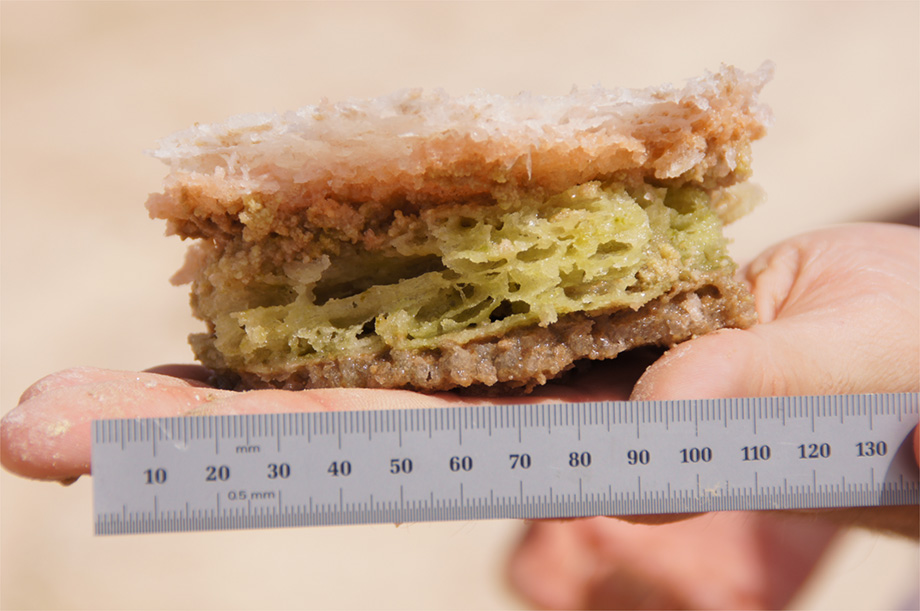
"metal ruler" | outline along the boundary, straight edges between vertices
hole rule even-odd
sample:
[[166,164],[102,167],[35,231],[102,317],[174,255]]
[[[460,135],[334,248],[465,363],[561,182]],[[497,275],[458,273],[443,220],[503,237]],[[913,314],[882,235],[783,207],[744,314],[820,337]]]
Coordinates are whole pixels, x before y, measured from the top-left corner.
[[917,465],[912,453],[912,431],[918,422],[918,393],[640,402],[489,405],[428,409],[101,420],[93,423],[92,458],[96,534],[113,534],[508,518],[537,518],[717,511],[918,504],[920,497]]

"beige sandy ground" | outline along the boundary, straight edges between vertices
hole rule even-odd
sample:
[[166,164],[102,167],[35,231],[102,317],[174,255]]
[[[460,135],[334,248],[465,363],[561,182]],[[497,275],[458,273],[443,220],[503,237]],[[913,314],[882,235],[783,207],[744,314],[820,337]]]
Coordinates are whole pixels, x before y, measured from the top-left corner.
[[[20,3],[2,3],[2,410],[10,410],[28,384],[51,371],[76,365],[134,369],[190,359],[184,336],[197,327],[188,314],[185,289],[171,287],[166,280],[181,263],[184,245],[162,237],[163,225],[147,219],[142,205],[147,193],[157,189],[165,168],[142,153],[159,137],[198,121],[216,121],[238,112],[289,109],[320,100],[381,94],[406,86],[443,87],[456,94],[479,88],[511,95],[521,90],[552,94],[595,84],[641,86],[682,79],[725,61],[752,70],[768,57],[777,63],[776,78],[764,94],[778,117],[771,136],[755,148],[756,179],[770,192],[770,203],[734,228],[737,258],[744,259],[783,237],[834,222],[883,216],[917,203],[918,181],[918,17],[918,3],[556,4],[350,4]],[[21,480],[3,472],[2,482],[2,608],[108,609],[237,608],[517,608],[524,604],[503,586],[503,560],[523,526],[512,522],[338,528],[105,538],[91,536],[91,480],[68,487]],[[796,606],[820,609],[891,609],[916,594],[917,546],[872,535],[849,535]]]

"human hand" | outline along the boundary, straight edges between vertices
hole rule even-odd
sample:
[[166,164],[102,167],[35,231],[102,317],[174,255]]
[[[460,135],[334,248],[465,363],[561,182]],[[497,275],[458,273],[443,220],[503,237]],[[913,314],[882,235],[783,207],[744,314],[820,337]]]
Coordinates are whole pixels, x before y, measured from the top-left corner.
[[[633,389],[632,399],[661,399],[918,391],[920,384],[920,294],[918,287],[918,231],[914,228],[891,225],[855,225],[824,230],[789,240],[765,252],[744,270],[756,300],[761,323],[747,330],[724,330],[683,343],[669,351],[645,372]],[[917,537],[920,516],[916,506],[802,511],[709,514],[670,524],[651,526],[606,519],[534,523],[511,559],[511,582],[530,600],[543,608],[779,608],[785,606],[808,576],[840,525],[855,525]],[[674,520],[672,516],[650,516],[646,524]],[[918,430],[914,432],[914,455],[920,451]]]
[[18,406],[4,416],[0,430],[0,459],[6,469],[24,477],[67,482],[91,472],[91,426],[94,419],[164,417],[190,415],[235,414],[425,408],[496,403],[568,402],[594,400],[626,400],[637,378],[659,353],[638,351],[621,357],[615,367],[607,365],[575,374],[578,384],[566,383],[567,378],[548,384],[526,397],[494,397],[480,398],[451,393],[425,394],[401,390],[336,388],[299,391],[261,390],[242,392],[219,390],[208,385],[210,371],[198,365],[166,365],[139,372],[118,371],[86,367],[73,368],[50,375],[35,383],[22,394]]
[[[747,270],[762,322],[750,330],[725,330],[687,342],[671,350],[646,371],[633,391],[633,398],[655,399],[785,394],[819,394],[918,390],[918,231],[897,226],[865,225],[826,230],[788,241],[761,256]],[[612,605],[611,593],[635,603],[644,583],[660,600],[677,601],[689,607],[706,605],[699,592],[723,592],[723,599],[768,608],[788,598],[805,577],[834,532],[833,520],[910,533],[917,532],[916,508],[834,510],[823,522],[811,517],[804,527],[796,526],[792,518],[765,514],[720,514],[651,529],[606,519],[537,524],[512,561],[512,579],[527,596],[545,606],[578,606],[592,602]],[[452,395],[427,395],[395,390],[334,389],[297,392],[278,391],[228,392],[206,387],[207,371],[194,367],[169,367],[138,374],[85,368],[65,371],[38,382],[25,392],[19,406],[2,420],[2,461],[8,469],[29,477],[65,480],[90,472],[90,423],[93,418],[168,416],[187,414],[406,408],[495,402]],[[586,375],[546,386],[527,401],[623,400],[646,363],[635,356],[601,364]],[[678,549],[693,551],[699,543],[718,538],[724,545],[713,563],[693,563],[710,577],[701,591],[693,571],[676,565],[648,573],[638,558],[650,558],[656,549],[674,558]],[[632,585],[611,591],[611,576],[626,563],[632,565],[625,582]],[[577,576],[566,570],[547,571],[564,559],[583,558]],[[668,542],[665,548],[650,545],[654,540]]]
[[[829,229],[790,240],[764,253],[747,268],[746,275],[755,296],[761,324],[746,330],[724,330],[678,345],[646,370],[631,394],[636,399],[917,391],[920,366],[917,271],[918,233],[913,227],[868,224]],[[28,477],[66,480],[89,472],[90,422],[95,418],[170,416],[194,413],[233,413],[429,407],[488,402],[452,394],[426,395],[396,390],[332,389],[292,393],[283,391],[228,392],[207,387],[208,371],[198,366],[166,366],[139,373],[80,368],[60,372],[37,382],[22,395],[19,406],[2,419],[2,460],[5,468]],[[538,390],[528,401],[624,399],[649,357],[640,353],[603,364],[568,386],[565,379]]]
[[[883,224],[860,224],[827,229],[791,239],[766,251],[743,270],[755,298],[760,324],[745,330],[725,329],[675,347],[652,365],[636,384],[631,398],[640,400],[690,398],[914,392],[920,391],[920,231],[912,227]],[[870,508],[824,511],[826,517],[844,524],[890,531],[918,538],[918,515],[915,507],[898,508]],[[914,429],[913,452],[920,463],[920,429]]]

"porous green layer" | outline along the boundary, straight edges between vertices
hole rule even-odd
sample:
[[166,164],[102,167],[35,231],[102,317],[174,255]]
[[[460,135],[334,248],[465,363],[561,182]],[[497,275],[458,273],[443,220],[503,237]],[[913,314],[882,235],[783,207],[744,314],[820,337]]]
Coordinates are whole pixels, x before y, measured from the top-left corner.
[[628,192],[622,187],[591,182],[545,199],[518,195],[504,196],[492,205],[461,205],[424,210],[418,217],[399,217],[391,229],[391,242],[375,253],[344,244],[336,255],[300,261],[283,237],[269,237],[255,244],[240,240],[216,252],[196,284],[194,304],[199,316],[211,322],[214,333],[196,338],[199,355],[217,349],[226,367],[254,370],[292,367],[310,360],[396,348],[429,349],[448,341],[463,344],[473,340],[500,335],[514,327],[551,324],[567,312],[638,308],[666,292],[677,280],[695,272],[731,268],[719,220],[709,207],[707,194],[691,187],[672,190],[648,187]]

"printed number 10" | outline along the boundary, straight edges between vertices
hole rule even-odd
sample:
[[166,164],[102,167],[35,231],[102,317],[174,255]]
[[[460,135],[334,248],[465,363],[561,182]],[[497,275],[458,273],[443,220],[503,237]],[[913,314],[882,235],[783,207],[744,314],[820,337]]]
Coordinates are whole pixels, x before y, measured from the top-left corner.
[[167,478],[167,473],[165,469],[161,468],[151,469],[143,471],[146,478],[145,484],[162,484],[166,482]]

